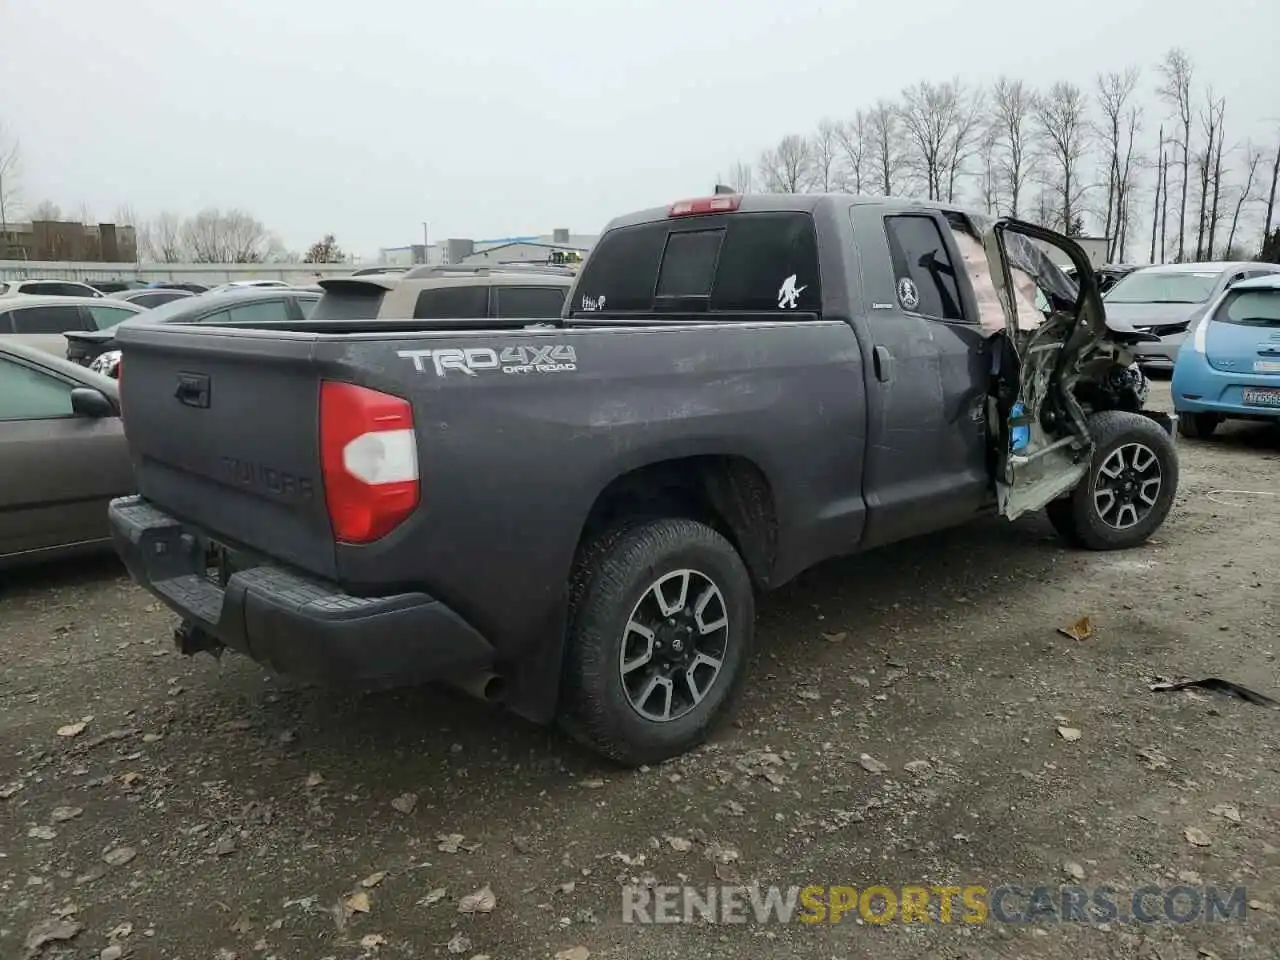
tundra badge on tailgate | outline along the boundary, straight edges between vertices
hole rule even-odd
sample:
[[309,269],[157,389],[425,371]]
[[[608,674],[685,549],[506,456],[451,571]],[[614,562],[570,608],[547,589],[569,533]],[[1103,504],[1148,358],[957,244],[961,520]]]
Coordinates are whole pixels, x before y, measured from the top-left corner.
[[433,369],[437,376],[444,377],[451,371],[471,377],[479,376],[482,371],[499,370],[505,374],[552,373],[576,371],[577,367],[576,350],[572,345],[553,344],[545,346],[510,346],[497,350],[490,348],[451,348],[396,351],[398,356],[412,361],[417,372],[423,373]]

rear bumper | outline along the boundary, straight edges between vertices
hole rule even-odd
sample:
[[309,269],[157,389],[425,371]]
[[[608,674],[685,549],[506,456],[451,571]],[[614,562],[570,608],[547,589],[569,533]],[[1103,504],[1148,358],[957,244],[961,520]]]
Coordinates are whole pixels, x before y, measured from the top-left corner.
[[206,575],[203,532],[186,525],[137,496],[112,500],[108,513],[114,545],[133,578],[200,631],[280,673],[335,684],[410,684],[463,676],[492,666],[495,654],[486,640],[447,606],[422,592],[372,598],[351,596],[333,584],[317,581],[272,564],[257,565],[232,573],[223,587]]
[[1255,420],[1280,420],[1280,407],[1244,403],[1245,388],[1261,388],[1280,389],[1280,376],[1225,371],[1212,368],[1202,355],[1188,351],[1174,373],[1172,384],[1172,396],[1175,411],[1179,413],[1214,413],[1225,417]]

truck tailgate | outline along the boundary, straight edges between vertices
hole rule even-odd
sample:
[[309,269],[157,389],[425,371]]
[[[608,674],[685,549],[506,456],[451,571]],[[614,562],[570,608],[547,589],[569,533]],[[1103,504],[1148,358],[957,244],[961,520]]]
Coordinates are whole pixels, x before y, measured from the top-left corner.
[[140,495],[230,545],[261,551],[269,543],[271,557],[329,579],[336,575],[334,544],[321,478],[318,425],[320,369],[312,362],[313,337],[276,332],[267,337],[257,331],[139,324],[116,332],[123,354],[120,384],[124,421]]

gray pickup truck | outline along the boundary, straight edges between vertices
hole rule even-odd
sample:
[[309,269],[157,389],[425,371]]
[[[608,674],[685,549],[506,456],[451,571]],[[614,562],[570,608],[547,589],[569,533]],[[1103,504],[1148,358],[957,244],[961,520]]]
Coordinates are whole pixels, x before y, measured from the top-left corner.
[[[819,562],[998,513],[1012,519],[1043,507],[1062,535],[1088,549],[1139,545],[1163,522],[1175,496],[1179,470],[1169,416],[1142,411],[1145,382],[1105,323],[1092,271],[1077,244],[1031,225],[911,201],[833,196],[714,196],[615,219],[587,258],[561,317],[544,319],[338,320],[228,326],[122,325],[122,401],[139,493],[110,506],[116,545],[133,576],[181,616],[176,641],[184,652],[236,650],[282,673],[326,681],[392,685],[443,679],[542,723],[555,718],[587,744],[625,764],[655,762],[687,750],[707,735],[747,673],[757,591],[778,586]],[[1084,278],[1077,288],[1045,250],[1056,249]]]

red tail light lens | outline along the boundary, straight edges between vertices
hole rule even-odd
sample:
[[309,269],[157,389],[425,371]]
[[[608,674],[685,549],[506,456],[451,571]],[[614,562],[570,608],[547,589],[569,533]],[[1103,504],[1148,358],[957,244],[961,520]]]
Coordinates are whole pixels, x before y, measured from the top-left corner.
[[336,540],[358,544],[376,541],[404,521],[419,504],[420,488],[416,443],[411,405],[404,399],[352,384],[323,381],[320,394],[320,439],[322,474],[327,509]]
[[668,208],[668,217],[690,216],[736,211],[741,206],[742,198],[741,194],[720,194],[715,196],[678,201]]

